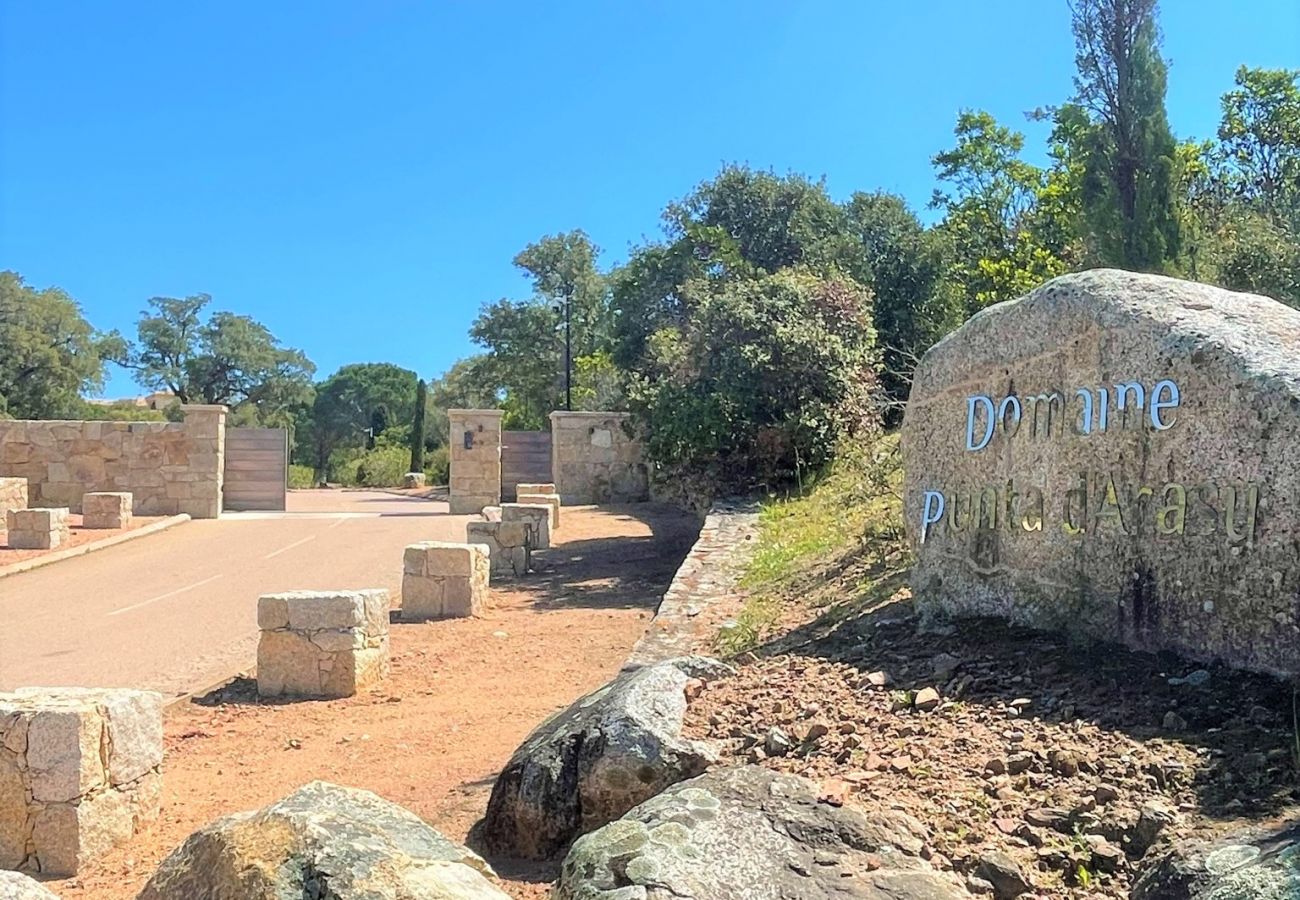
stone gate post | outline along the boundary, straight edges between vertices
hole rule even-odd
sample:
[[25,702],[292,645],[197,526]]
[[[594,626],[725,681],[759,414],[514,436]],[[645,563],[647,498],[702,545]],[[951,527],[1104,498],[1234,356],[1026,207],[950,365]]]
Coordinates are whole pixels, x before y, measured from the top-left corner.
[[177,494],[182,512],[188,513],[195,518],[215,518],[220,515],[223,505],[225,435],[227,407],[223,405],[186,404],[182,406],[185,430],[193,444],[186,464],[190,467],[188,496]]
[[453,515],[480,513],[484,507],[499,505],[501,498],[501,460],[503,411],[498,410],[448,409],[449,422],[450,464],[449,489],[450,511]]

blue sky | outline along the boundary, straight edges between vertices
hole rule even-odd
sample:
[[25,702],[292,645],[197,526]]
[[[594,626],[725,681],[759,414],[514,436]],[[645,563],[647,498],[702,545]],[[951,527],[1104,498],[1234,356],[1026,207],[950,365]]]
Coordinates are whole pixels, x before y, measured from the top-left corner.
[[[979,106],[1022,128],[1024,111],[1068,97],[1074,57],[1065,0],[774,2],[487,3],[380,0],[289,2],[112,3],[0,0],[0,269],[15,269],[36,286],[58,285],[76,297],[95,326],[129,334],[148,296],[210,293],[215,307],[252,315],[316,361],[321,377],[347,362],[390,360],[432,377],[473,349],[465,333],[481,303],[528,291],[509,260],[541,234],[581,227],[604,249],[606,263],[626,258],[629,246],[657,235],[661,208],[729,161],[825,176],[833,196],[880,188],[901,193],[922,208],[934,186],[930,156],[948,146],[957,110]],[[1165,0],[1162,18],[1170,74],[1169,117],[1178,136],[1211,136],[1236,66],[1300,67],[1300,3],[1295,0]],[[104,392],[111,397],[138,392],[120,370]],[[1041,128],[1026,128],[1034,155],[1041,151]]]

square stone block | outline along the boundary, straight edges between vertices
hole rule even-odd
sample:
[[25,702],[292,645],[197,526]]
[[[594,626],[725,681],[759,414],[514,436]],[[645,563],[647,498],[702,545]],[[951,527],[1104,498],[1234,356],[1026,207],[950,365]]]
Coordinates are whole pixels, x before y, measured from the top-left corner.
[[403,479],[403,484],[404,488],[421,488],[426,486],[426,474],[423,472],[409,472],[404,474]]
[[460,544],[445,542],[428,541],[410,545],[404,551],[404,569],[402,589],[402,615],[405,620],[476,616],[481,614],[486,606],[490,573],[490,552],[488,546],[477,543]]
[[560,527],[560,520],[561,500],[559,496],[554,494],[539,494],[517,493],[517,503],[530,505],[539,504],[549,505],[552,509],[550,528],[554,530]]
[[522,522],[529,528],[530,549],[544,549],[550,547],[550,523],[553,507],[549,504],[504,503],[501,507],[501,518],[503,522]]
[[258,606],[259,639],[257,677],[259,695],[270,697],[283,696],[334,698],[350,696],[386,678],[389,667],[388,616],[389,598],[387,590],[373,589],[350,591],[297,591],[260,596]]
[[527,524],[522,522],[498,522],[480,521],[467,523],[467,543],[486,545],[489,553],[491,575],[522,576],[530,570],[530,551]]
[[157,817],[161,793],[162,731],[162,695],[148,691],[72,688],[26,688],[0,696],[0,868],[73,876],[84,863],[130,839],[144,823]]
[[53,549],[65,544],[69,536],[68,507],[10,510],[6,514],[8,546],[13,549]]
[[520,483],[516,485],[516,495],[523,494],[527,495],[532,494],[549,494],[553,495],[557,494],[555,483]]
[[117,529],[129,527],[132,517],[133,495],[129,492],[90,492],[83,495],[82,504],[83,527],[97,529]]

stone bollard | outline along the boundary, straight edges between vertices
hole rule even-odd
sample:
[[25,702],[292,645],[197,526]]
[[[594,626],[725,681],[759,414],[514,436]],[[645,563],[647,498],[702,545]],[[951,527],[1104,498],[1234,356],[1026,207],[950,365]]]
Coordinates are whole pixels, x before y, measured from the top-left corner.
[[28,479],[19,477],[0,477],[0,515],[5,515],[11,510],[26,509],[29,501],[28,484]]
[[91,529],[119,529],[129,527],[132,519],[133,495],[129,492],[91,492],[83,495],[82,502],[83,527]]
[[426,475],[422,472],[408,472],[403,475],[403,487],[408,489],[417,488],[422,488],[426,486]]
[[68,507],[10,510],[6,513],[7,533],[7,542],[10,549],[54,549],[67,542],[69,536]]
[[559,496],[555,494],[535,494],[522,492],[517,494],[517,503],[529,505],[541,504],[551,506],[550,526],[552,530],[560,528],[560,519],[561,501]]
[[502,522],[523,522],[529,527],[530,549],[545,549],[550,547],[550,521],[553,508],[548,504],[504,503],[500,506]]
[[163,750],[162,695],[147,691],[75,688],[26,688],[0,695],[0,868],[64,876],[74,875],[83,864],[130,839],[146,823],[157,818],[160,807]]
[[340,698],[350,696],[382,680],[389,672],[389,594],[383,589],[327,591],[295,591],[260,596],[258,604],[258,624],[261,631],[257,654],[257,679],[259,695],[267,697],[288,696],[320,698]]
[[427,541],[407,546],[404,550],[401,611],[403,620],[415,620],[474,616],[481,615],[486,605],[490,575],[490,549],[482,544]]
[[529,531],[528,525],[524,522],[480,521],[467,523],[467,543],[486,545],[489,551],[491,575],[522,576],[529,571],[531,561]]

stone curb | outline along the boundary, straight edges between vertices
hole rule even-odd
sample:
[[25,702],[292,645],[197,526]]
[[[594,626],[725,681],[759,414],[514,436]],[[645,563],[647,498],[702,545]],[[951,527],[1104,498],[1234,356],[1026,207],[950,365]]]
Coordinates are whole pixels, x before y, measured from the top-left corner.
[[735,592],[739,577],[756,547],[759,504],[753,501],[729,500],[713,503],[696,540],[674,576],[643,636],[637,641],[621,670],[625,672],[676,657],[693,655],[699,650],[700,636],[696,634],[695,618],[713,603]]
[[118,535],[61,550],[42,556],[16,563],[0,568],[0,579],[25,572],[68,559],[83,555],[165,530],[191,520],[190,514],[179,514]]

